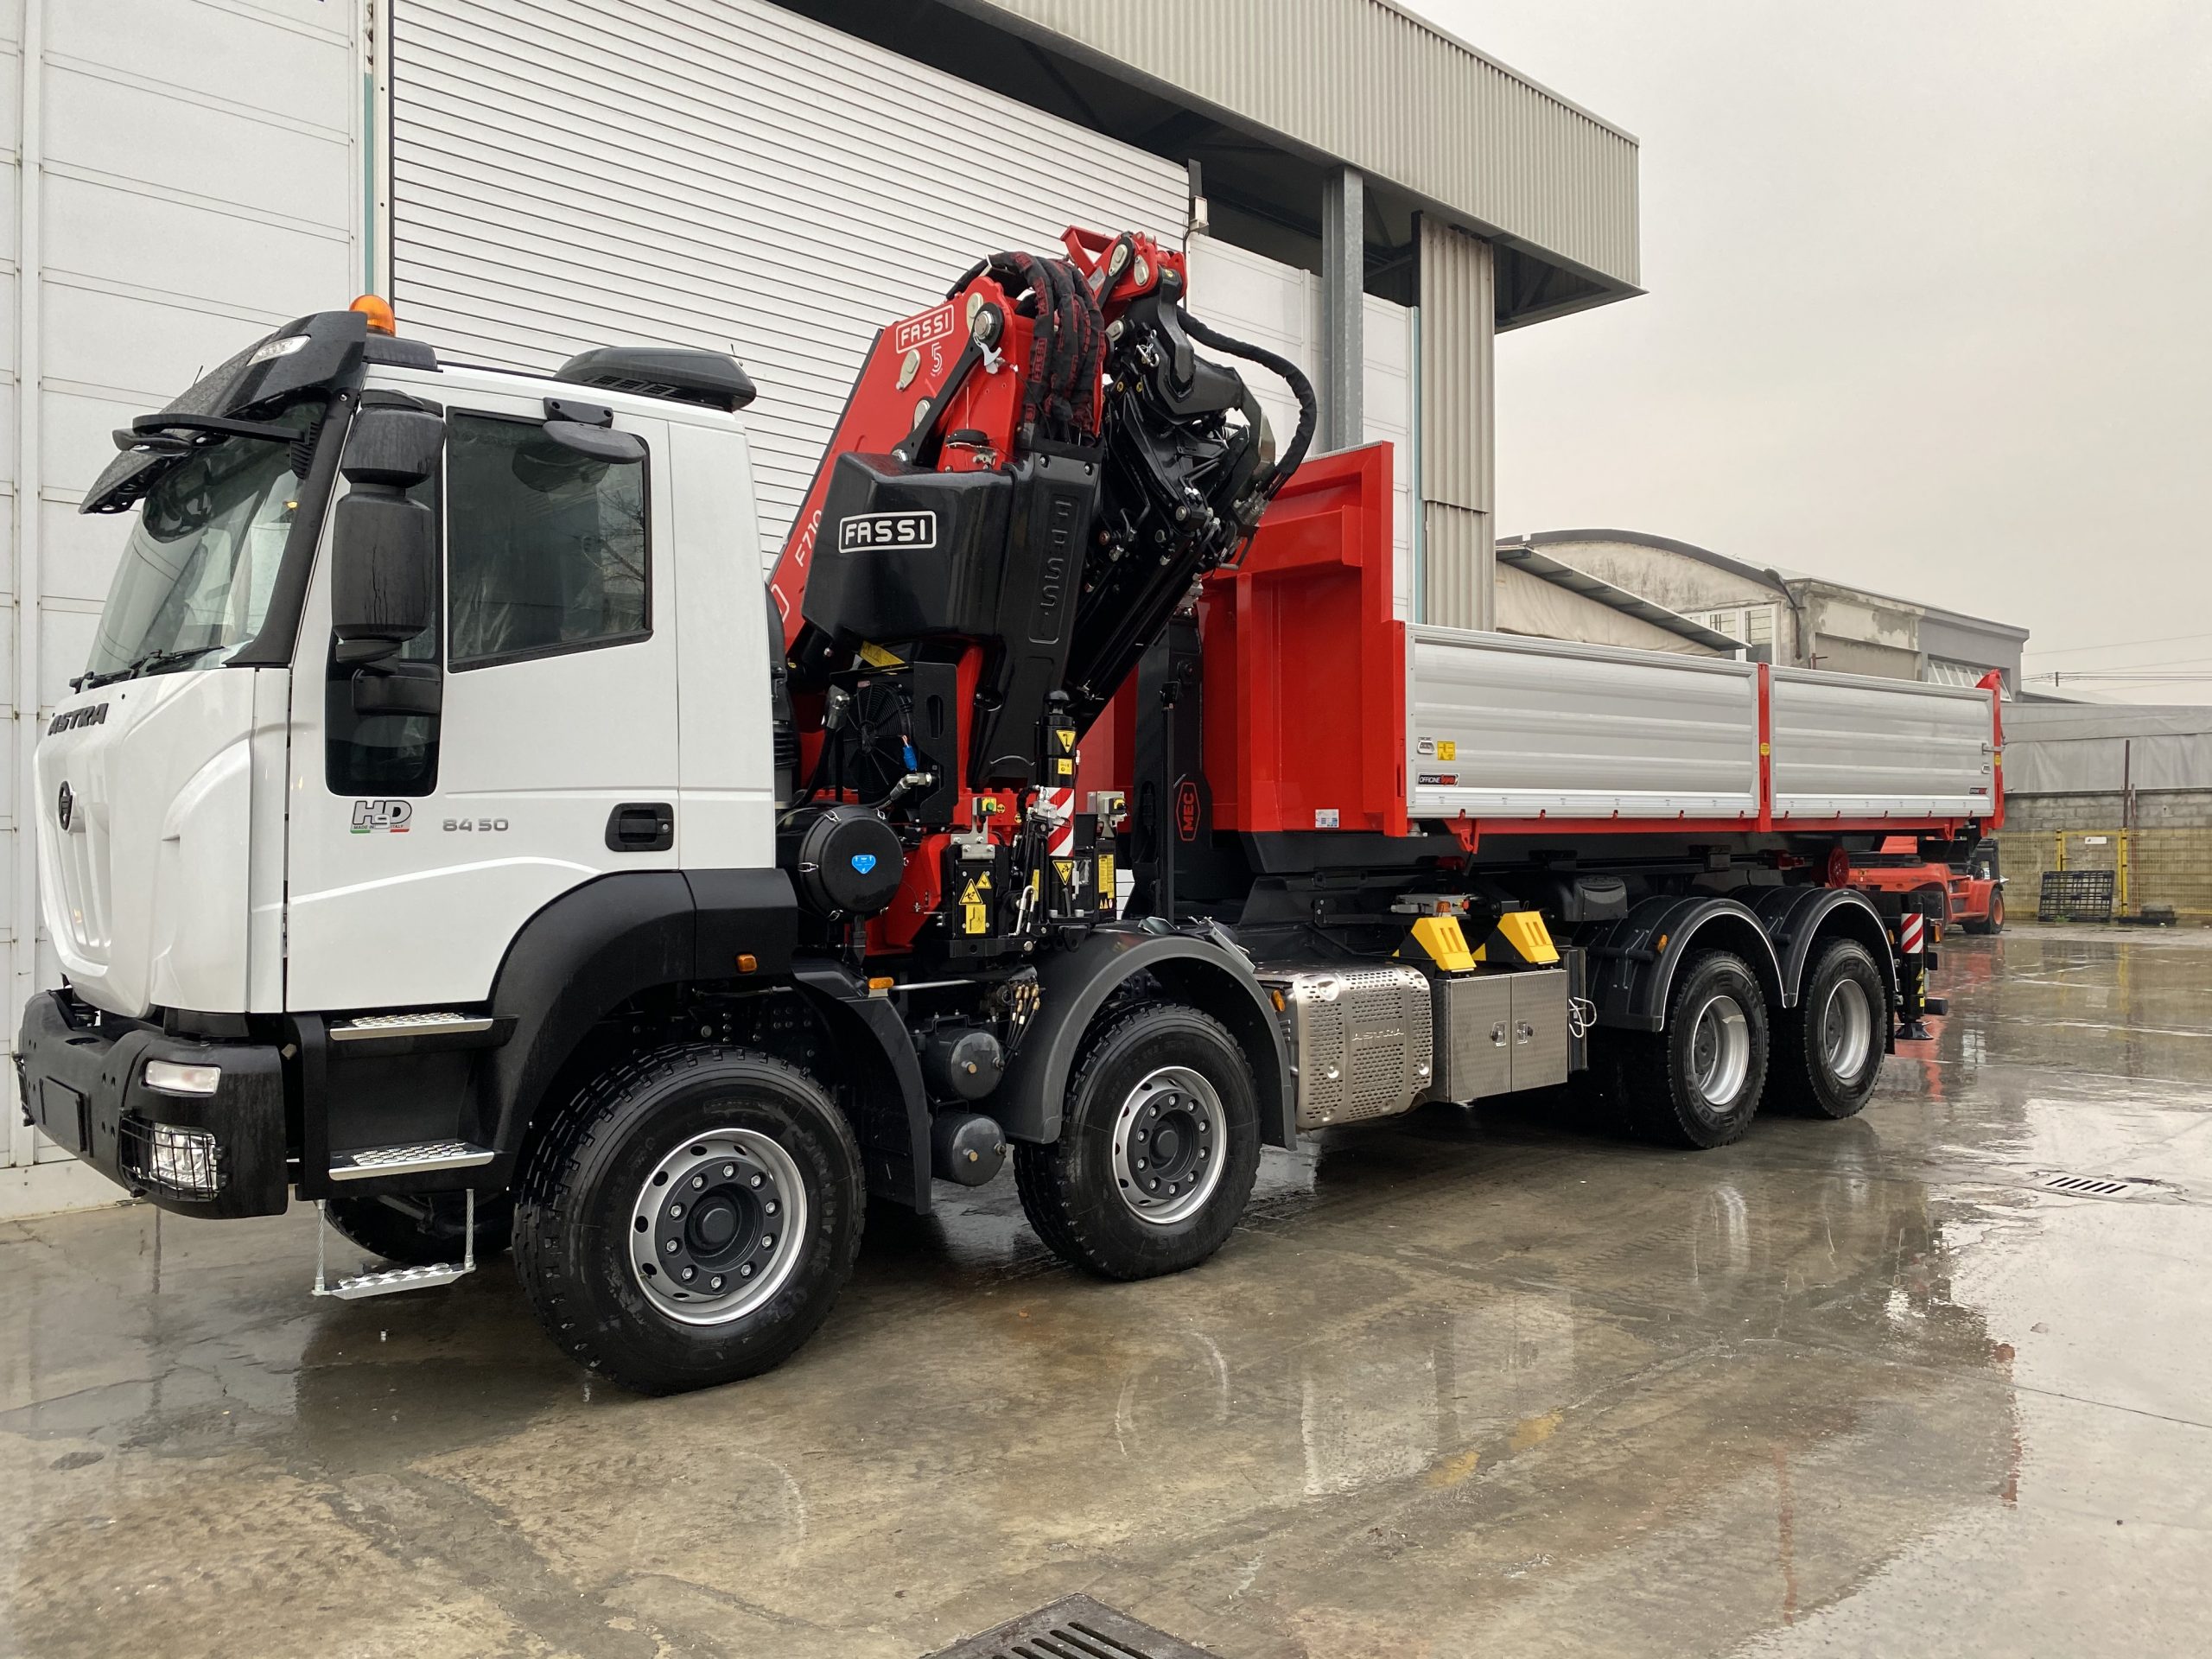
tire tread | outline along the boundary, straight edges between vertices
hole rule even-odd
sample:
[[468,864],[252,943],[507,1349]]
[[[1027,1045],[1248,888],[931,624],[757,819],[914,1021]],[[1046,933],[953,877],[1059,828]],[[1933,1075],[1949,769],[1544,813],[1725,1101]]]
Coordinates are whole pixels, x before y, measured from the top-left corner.
[[[788,1062],[738,1044],[671,1044],[633,1056],[597,1074],[560,1108],[530,1154],[518,1183],[513,1251],[517,1277],[548,1334],[571,1358],[597,1374],[617,1376],[640,1393],[677,1392],[696,1384],[640,1382],[608,1357],[602,1343],[570,1312],[556,1266],[563,1232],[577,1208],[574,1185],[581,1156],[637,1090],[711,1060],[740,1059],[792,1079],[804,1091],[826,1092],[811,1075]],[[855,1192],[855,1222],[843,1260],[831,1263],[834,1281],[841,1288],[848,1281],[857,1261],[866,1210]],[[833,1106],[829,1116],[855,1171],[861,1167],[858,1143],[845,1114]],[[813,1333],[809,1325],[759,1370],[779,1362]]]

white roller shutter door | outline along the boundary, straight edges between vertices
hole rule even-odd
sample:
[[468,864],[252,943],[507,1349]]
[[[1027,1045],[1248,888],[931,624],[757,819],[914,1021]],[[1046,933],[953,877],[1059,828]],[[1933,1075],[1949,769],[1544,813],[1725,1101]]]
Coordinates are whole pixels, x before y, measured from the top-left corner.
[[1054,249],[1064,226],[1146,230],[1179,247],[1187,205],[1181,168],[757,0],[396,0],[391,72],[394,296],[404,333],[429,339],[448,356],[544,371],[585,346],[613,343],[677,344],[734,351],[760,391],[750,413],[765,556],[778,551],[876,328],[933,302],[976,257],[1003,248]]

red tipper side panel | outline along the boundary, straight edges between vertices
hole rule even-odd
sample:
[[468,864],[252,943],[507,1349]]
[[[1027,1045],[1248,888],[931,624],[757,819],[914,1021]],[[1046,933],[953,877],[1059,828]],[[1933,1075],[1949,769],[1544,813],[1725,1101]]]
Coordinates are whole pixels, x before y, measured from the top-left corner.
[[1217,830],[1261,833],[1327,829],[1406,834],[1404,629],[1393,614],[1390,447],[1383,443],[1306,461],[1269,507],[1241,566],[1217,572],[1204,583],[1198,612],[1205,647],[1205,760]]

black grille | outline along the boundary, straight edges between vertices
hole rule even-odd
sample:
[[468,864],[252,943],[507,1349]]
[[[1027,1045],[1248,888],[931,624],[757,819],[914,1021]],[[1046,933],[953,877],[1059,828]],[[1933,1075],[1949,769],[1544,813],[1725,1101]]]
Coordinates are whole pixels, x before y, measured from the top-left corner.
[[2085,869],[2082,870],[2053,870],[2043,872],[2037,919],[2044,922],[2108,922],[2113,918],[2116,873],[2110,869]]
[[1205,1650],[1157,1630],[1081,1594],[1061,1599],[939,1651],[929,1659],[1211,1659]]

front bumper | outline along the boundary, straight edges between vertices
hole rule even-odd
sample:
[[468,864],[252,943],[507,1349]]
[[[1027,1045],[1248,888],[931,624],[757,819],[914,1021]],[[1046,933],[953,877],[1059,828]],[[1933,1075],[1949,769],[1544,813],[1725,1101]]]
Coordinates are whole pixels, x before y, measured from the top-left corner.
[[[180,1214],[215,1218],[281,1213],[287,1204],[287,1138],[283,1064],[276,1045],[206,1041],[167,1035],[156,1027],[110,1020],[100,1023],[64,992],[41,992],[29,1001],[18,1039],[16,1065],[27,1118],[53,1140],[132,1193]],[[213,1094],[190,1096],[149,1087],[143,1079],[149,1059],[220,1067],[220,1077]]]

